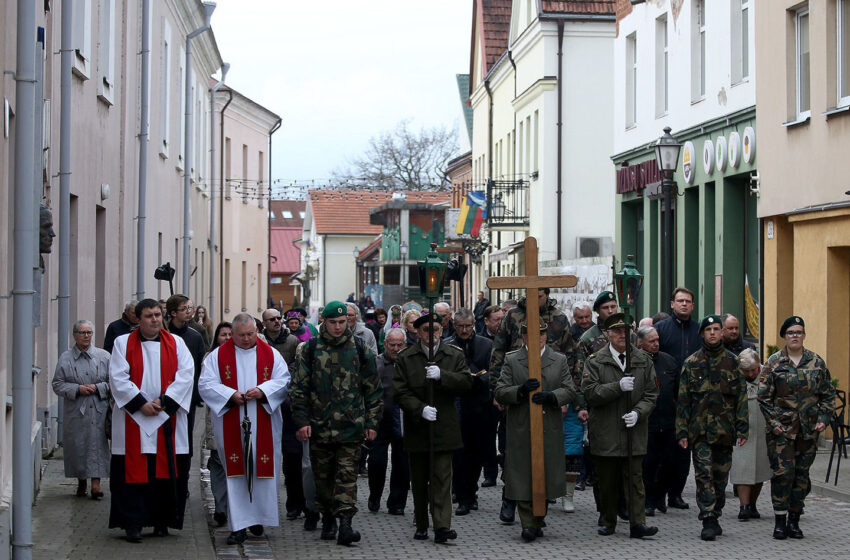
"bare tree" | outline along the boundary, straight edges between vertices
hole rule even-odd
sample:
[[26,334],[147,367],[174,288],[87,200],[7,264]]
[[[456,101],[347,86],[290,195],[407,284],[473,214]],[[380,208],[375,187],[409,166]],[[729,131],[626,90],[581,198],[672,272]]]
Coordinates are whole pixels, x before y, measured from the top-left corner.
[[417,132],[410,129],[410,122],[406,120],[399,123],[394,130],[384,132],[369,140],[369,147],[363,155],[353,160],[347,169],[334,172],[335,179],[382,189],[417,190],[441,190],[449,188],[450,184],[446,174],[446,164],[457,151],[457,131],[443,127],[423,128]]

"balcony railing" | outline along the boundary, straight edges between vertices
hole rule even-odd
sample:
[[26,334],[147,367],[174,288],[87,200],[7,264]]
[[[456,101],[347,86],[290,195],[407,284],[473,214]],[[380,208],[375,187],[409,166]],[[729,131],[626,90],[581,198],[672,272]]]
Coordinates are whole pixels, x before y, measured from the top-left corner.
[[522,180],[510,181],[488,180],[487,187],[487,199],[488,203],[487,216],[488,226],[498,228],[529,228],[529,182]]

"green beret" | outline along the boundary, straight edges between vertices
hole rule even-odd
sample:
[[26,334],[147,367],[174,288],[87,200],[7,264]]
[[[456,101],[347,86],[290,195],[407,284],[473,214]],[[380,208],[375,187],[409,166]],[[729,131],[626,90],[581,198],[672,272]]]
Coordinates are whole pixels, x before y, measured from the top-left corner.
[[[527,322],[523,321],[520,326],[520,334],[527,334],[528,330]],[[544,321],[540,319],[540,333],[546,332],[548,328],[548,324]]]
[[602,291],[597,297],[594,302],[593,307],[593,311],[597,311],[600,306],[608,302],[613,301],[617,301],[614,293],[610,291]]
[[785,319],[779,331],[780,337],[784,337],[788,328],[795,325],[799,325],[805,329],[805,324],[803,319],[798,316],[792,315]]
[[616,313],[607,317],[604,322],[603,327],[604,330],[609,330],[615,328],[622,327],[626,327],[625,318],[623,313]]
[[715,314],[711,314],[704,317],[701,321],[699,329],[700,335],[706,327],[710,325],[717,324],[722,328],[723,326],[722,322],[721,317]]
[[425,313],[418,318],[414,322],[414,327],[418,328],[423,325],[428,323],[430,318],[432,322],[441,326],[442,318],[439,314],[435,313]]
[[323,318],[335,318],[347,315],[347,307],[345,303],[335,300],[326,304],[323,309],[321,314]]

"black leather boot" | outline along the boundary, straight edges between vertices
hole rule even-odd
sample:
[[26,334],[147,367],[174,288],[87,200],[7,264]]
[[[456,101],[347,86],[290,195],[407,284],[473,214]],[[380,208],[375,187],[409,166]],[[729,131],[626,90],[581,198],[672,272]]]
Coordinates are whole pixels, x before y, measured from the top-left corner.
[[800,513],[796,512],[788,512],[787,532],[787,536],[794,539],[800,539],[804,538],[804,533],[800,530],[799,525]]
[[775,539],[782,540],[786,539],[788,535],[787,524],[787,517],[784,513],[783,515],[775,515],[775,527],[773,533],[773,538]]
[[337,538],[337,544],[342,545],[349,545],[355,542],[359,542],[361,538],[360,533],[351,527],[352,520],[351,516],[340,517],[339,526],[339,530]]
[[337,523],[336,519],[331,515],[323,515],[322,520],[322,529],[320,538],[323,540],[332,540],[336,538],[337,528]]
[[717,536],[714,517],[707,517],[703,519],[703,527],[700,536],[701,539],[707,541],[713,541]]

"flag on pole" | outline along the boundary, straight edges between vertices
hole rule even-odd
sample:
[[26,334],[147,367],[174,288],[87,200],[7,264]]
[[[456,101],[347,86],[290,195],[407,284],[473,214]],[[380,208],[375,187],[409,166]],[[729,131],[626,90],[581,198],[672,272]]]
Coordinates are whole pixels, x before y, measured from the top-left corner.
[[469,191],[462,204],[456,231],[460,234],[468,234],[474,237],[479,235],[481,226],[486,216],[486,196],[484,191]]

